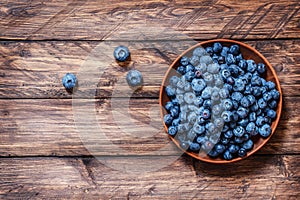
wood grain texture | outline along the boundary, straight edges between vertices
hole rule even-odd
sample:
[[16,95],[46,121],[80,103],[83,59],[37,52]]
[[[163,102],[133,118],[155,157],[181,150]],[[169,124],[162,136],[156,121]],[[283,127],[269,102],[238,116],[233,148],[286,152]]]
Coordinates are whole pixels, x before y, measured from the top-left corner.
[[[115,62],[113,58],[105,58],[107,64],[104,65],[101,59],[108,55],[113,56],[109,53],[98,47],[106,46],[113,52],[113,47],[119,45],[121,42],[112,42],[108,44],[104,44],[100,42],[71,42],[59,41],[57,42],[0,42],[0,98],[71,98],[72,96],[65,91],[61,83],[61,79],[65,73],[70,72],[77,74],[85,74],[80,77],[79,82],[80,92],[75,96],[85,98],[92,98],[132,96],[133,97],[158,97],[159,89],[164,75],[168,67],[179,54],[189,47],[190,42],[182,41],[178,42],[170,41],[165,41],[145,43],[133,42],[131,51],[132,55],[131,60],[126,67],[121,67]],[[247,43],[254,47],[264,55],[275,69],[281,83],[284,96],[299,96],[300,80],[300,40],[264,40],[262,41],[248,41]],[[142,71],[144,76],[144,86],[142,90],[132,93],[125,82],[125,76],[127,71],[133,68]],[[92,68],[86,68],[87,64],[91,59],[94,64]],[[171,47],[177,47],[173,50]]]
[[[147,159],[136,157],[116,157],[106,158],[100,162],[93,158],[27,158],[1,159],[0,166],[1,171],[0,182],[0,197],[4,199],[104,199],[189,199],[193,198],[200,199],[211,199],[212,197],[218,199],[296,199],[300,196],[299,189],[300,185],[299,180],[300,176],[299,169],[300,156],[263,156],[257,155],[240,162],[234,164],[224,165],[215,165],[197,162],[187,157],[182,157],[173,163],[164,167],[157,171],[145,172],[138,169],[129,173],[126,170],[126,166],[133,162],[140,164],[144,162],[142,166],[146,167]],[[118,171],[110,168],[113,164],[117,165],[125,169]]]
[[[99,155],[103,156],[116,155],[140,155],[144,154],[153,155],[177,155],[181,152],[170,141],[164,132],[160,117],[158,103],[157,99],[125,99],[118,99],[82,100],[72,106],[72,100],[66,99],[30,99],[8,100],[0,100],[0,156],[71,156],[92,155]],[[266,145],[257,153],[262,154],[300,154],[299,122],[300,120],[299,109],[294,109],[300,107],[300,101],[299,97],[286,97],[283,106],[283,113],[277,129],[274,135]]]
[[[270,0],[246,2],[232,0],[210,1],[206,0],[198,1],[169,1],[165,0],[161,1],[146,1],[142,2],[138,1],[100,1],[92,0],[87,2],[81,0],[65,1],[61,0],[57,1],[40,1],[36,0],[16,1],[9,0],[0,2],[0,39],[43,40],[47,39],[70,40],[86,40],[119,39],[111,36],[116,32],[122,30],[129,30],[128,37],[134,37],[134,32],[129,31],[133,28],[147,24],[147,27],[165,27],[178,31],[195,39],[226,38],[240,39],[295,38],[299,36],[300,5],[298,0],[283,0],[274,2]],[[150,32],[155,29],[149,29]]]

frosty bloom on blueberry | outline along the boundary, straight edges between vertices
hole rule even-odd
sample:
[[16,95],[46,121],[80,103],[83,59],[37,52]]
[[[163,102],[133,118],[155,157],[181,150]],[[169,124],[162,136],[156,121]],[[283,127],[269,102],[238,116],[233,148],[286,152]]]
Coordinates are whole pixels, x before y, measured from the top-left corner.
[[71,73],[67,73],[62,79],[63,86],[68,90],[69,90],[73,89],[76,85],[77,81],[77,79],[75,75]]
[[167,113],[164,117],[165,124],[168,128],[168,132],[170,136],[176,138],[181,147],[191,152],[199,153],[201,151],[206,152],[209,157],[230,160],[239,157],[245,157],[249,151],[253,149],[257,137],[268,138],[272,131],[271,126],[272,122],[277,116],[276,111],[280,94],[273,82],[265,80],[266,70],[265,64],[261,63],[257,63],[253,60],[244,58],[240,46],[236,44],[229,46],[217,42],[205,48],[198,47],[194,49],[191,56],[183,56],[180,60],[179,65],[176,69],[177,75],[170,77],[168,84],[163,90],[170,100],[164,105]]

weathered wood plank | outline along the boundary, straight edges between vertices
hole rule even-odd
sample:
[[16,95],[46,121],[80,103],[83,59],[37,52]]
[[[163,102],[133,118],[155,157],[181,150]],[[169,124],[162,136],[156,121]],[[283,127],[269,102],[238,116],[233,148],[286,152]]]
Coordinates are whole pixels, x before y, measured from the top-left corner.
[[[41,2],[37,0],[15,1],[9,0],[0,2],[0,39],[25,39],[36,40],[53,39],[66,40],[71,39],[75,40],[79,39],[100,40],[108,38],[113,39],[118,39],[114,34],[121,30],[126,30],[127,34],[126,37],[134,38],[138,38],[135,32],[130,30],[140,26],[153,27],[163,27],[176,30],[191,37],[199,39],[206,39],[219,37],[240,39],[275,38],[298,38],[300,29],[299,25],[300,13],[299,11],[300,5],[298,0],[283,0],[274,2],[270,0],[245,2],[232,0],[212,1],[203,0],[201,1],[169,1],[165,0],[161,1],[146,1],[142,3],[139,1],[100,1],[93,0],[88,2],[79,0],[70,2],[66,1],[53,1]],[[149,32],[155,31],[155,28],[149,28]]]
[[[297,199],[300,194],[298,190],[300,186],[299,179],[299,169],[300,155],[288,156],[263,156],[257,155],[237,163],[226,165],[215,165],[197,162],[190,158],[186,157],[182,157],[170,164],[155,171],[141,171],[141,169],[149,169],[146,165],[155,166],[159,163],[147,163],[148,158],[132,157],[108,157],[100,162],[96,159],[84,158],[28,158],[0,159],[0,167],[1,171],[0,182],[0,197],[4,199],[44,199],[121,199],[189,199],[193,198],[208,199],[214,198],[223,199]],[[126,171],[128,165],[132,166],[133,162],[142,168],[133,168]],[[113,164],[117,165],[125,170],[110,169]]]
[[[72,100],[66,99],[38,99],[0,100],[0,156],[37,156],[41,155],[46,156],[52,155],[63,156],[98,155],[139,155],[143,154],[156,155],[177,155],[181,153],[170,141],[164,132],[159,112],[158,99],[120,99],[111,99],[89,100],[75,100],[72,107]],[[267,144],[259,153],[262,154],[273,154],[300,153],[299,123],[300,119],[299,111],[300,103],[299,97],[286,97],[284,103],[282,116],[275,134]]]
[[[119,45],[119,42],[114,42],[107,44],[95,42],[30,42],[28,43],[0,42],[0,98],[71,98],[71,95],[66,92],[61,83],[61,79],[65,73],[72,72],[80,75],[79,83],[80,91],[76,96],[83,97],[97,97],[126,96],[131,95],[131,91],[124,82],[126,73],[131,68],[136,68],[143,72],[145,83],[143,89],[132,94],[133,97],[158,97],[159,89],[163,77],[170,63],[177,57],[179,53],[187,49],[192,42],[180,41],[177,42],[166,41],[162,42],[138,43],[129,44],[132,46],[132,60],[127,67],[121,67],[115,62],[113,58],[108,58],[106,63],[102,61],[103,57],[108,56],[112,56],[113,47]],[[299,96],[300,80],[300,40],[287,41],[283,40],[277,41],[274,40],[270,41],[248,41],[247,43],[259,50],[270,62],[275,69],[278,75],[282,85],[283,92],[285,96]],[[90,62],[93,58],[92,67],[88,68]],[[108,47],[108,52],[101,47]],[[174,49],[167,46],[172,45]]]

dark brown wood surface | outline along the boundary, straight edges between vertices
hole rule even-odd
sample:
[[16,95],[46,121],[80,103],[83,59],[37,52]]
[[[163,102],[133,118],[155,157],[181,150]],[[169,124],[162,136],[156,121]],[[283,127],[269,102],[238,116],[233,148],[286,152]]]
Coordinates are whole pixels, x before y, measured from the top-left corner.
[[[210,1],[78,1],[64,1],[9,0],[0,2],[0,199],[285,199],[300,199],[300,139],[299,134],[300,108],[300,4],[298,0],[265,1],[238,1],[232,0]],[[254,47],[266,57],[275,69],[281,83],[284,98],[282,116],[275,134],[263,148],[252,156],[242,161],[227,165],[216,165],[204,163],[184,155],[173,145],[165,135],[158,111],[158,94],[162,79],[170,63],[195,40],[206,40],[213,38],[228,38],[240,40]],[[62,76],[68,72],[79,74],[86,62],[105,41],[112,46],[129,42],[136,45],[127,67],[120,67],[113,61],[106,66],[97,66],[92,69],[102,73],[99,77],[89,72],[92,78],[79,81],[80,91],[73,96],[65,91],[61,83]],[[123,80],[126,73],[130,68],[136,68],[147,74],[143,89],[132,94],[128,88],[118,87],[118,81]],[[136,27],[146,26],[151,27],[161,27],[181,33],[177,36],[170,38],[168,32],[153,37],[140,37]],[[92,107],[95,115],[95,124],[88,122],[85,116]],[[79,128],[82,124],[89,127],[89,131],[83,131]],[[156,30],[149,28],[146,34],[154,35]],[[168,44],[176,44],[176,49],[166,49]],[[100,132],[105,134],[106,138],[98,138]]]

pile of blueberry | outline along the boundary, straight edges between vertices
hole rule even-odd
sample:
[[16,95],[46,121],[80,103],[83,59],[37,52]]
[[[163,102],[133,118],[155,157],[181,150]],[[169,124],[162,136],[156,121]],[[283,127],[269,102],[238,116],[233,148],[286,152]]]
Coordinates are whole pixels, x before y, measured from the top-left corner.
[[190,57],[183,56],[180,61],[180,66],[176,69],[177,75],[170,77],[169,84],[165,88],[165,92],[170,100],[164,105],[167,113],[164,117],[164,121],[168,128],[168,134],[175,138],[183,149],[197,153],[203,152],[213,158],[219,157],[228,160],[238,157],[244,157],[252,149],[255,142],[259,137],[267,138],[271,133],[271,123],[276,117],[276,110],[280,94],[272,81],[265,81],[266,69],[264,63],[256,63],[252,60],[247,60],[243,58],[239,45],[223,46],[221,43],[217,42],[211,46],[204,48],[199,47],[194,49]]

